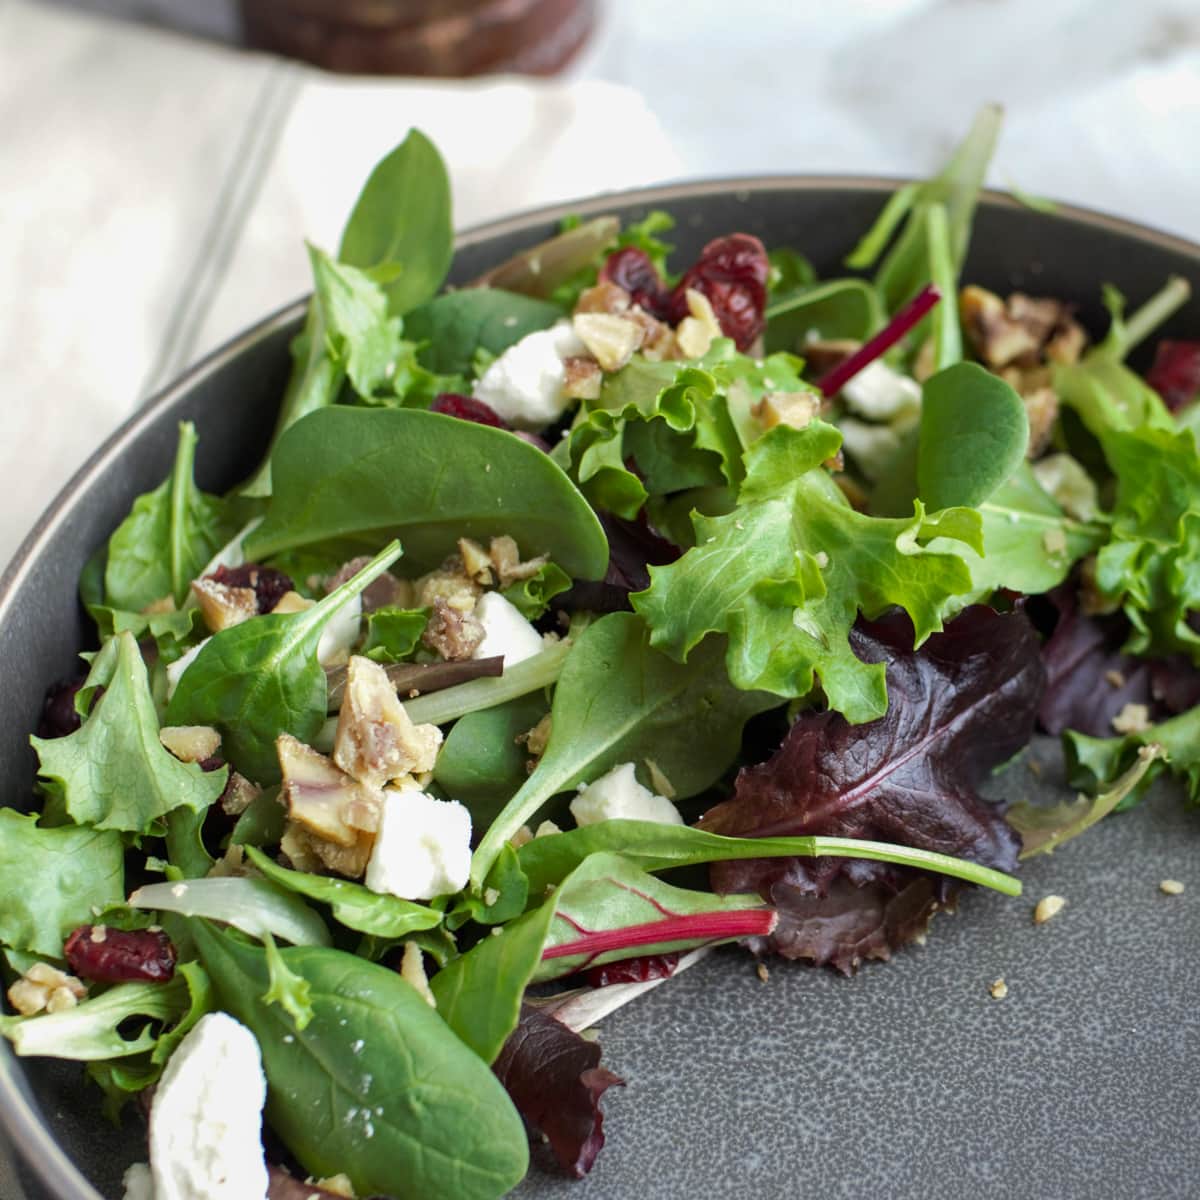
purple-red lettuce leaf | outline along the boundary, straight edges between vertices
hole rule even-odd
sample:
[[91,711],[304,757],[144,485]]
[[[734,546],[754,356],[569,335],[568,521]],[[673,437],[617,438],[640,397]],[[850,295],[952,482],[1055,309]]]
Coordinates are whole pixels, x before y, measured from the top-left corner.
[[597,1042],[585,1039],[545,1011],[522,1003],[518,1024],[506,1041],[492,1068],[509,1094],[529,1129],[534,1162],[544,1169],[558,1170],[581,1179],[591,1168],[604,1143],[601,1097],[610,1086],[625,1086],[621,1078],[600,1065],[601,1047]]
[[[872,623],[860,622],[851,635],[855,652],[866,662],[886,662],[889,706],[883,718],[855,727],[835,712],[802,713],[771,760],[739,772],[733,797],[705,813],[699,827],[712,832],[745,837],[827,835],[895,842],[964,858],[1002,870],[1013,869],[1021,843],[996,806],[985,801],[977,789],[991,770],[1015,754],[1030,738],[1044,679],[1037,634],[1022,613],[1003,614],[974,605],[914,652],[910,620],[898,612]],[[712,881],[719,893],[756,891],[780,912],[776,931],[753,946],[849,971],[865,958],[883,958],[922,932],[933,913],[952,898],[958,886],[909,869],[862,860],[798,858],[725,862],[712,866]]]

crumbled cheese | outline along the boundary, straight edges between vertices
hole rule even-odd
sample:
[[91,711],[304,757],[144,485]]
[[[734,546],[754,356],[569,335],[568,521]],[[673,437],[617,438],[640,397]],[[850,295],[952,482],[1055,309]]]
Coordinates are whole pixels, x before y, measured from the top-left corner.
[[921,387],[916,381],[898,372],[881,359],[877,359],[853,376],[841,389],[841,394],[849,409],[857,415],[876,421],[891,421],[900,415],[914,415],[919,411],[921,400]]
[[1068,547],[1067,539],[1064,531],[1060,528],[1054,528],[1044,531],[1042,538],[1042,544],[1048,555],[1059,555],[1065,553]]
[[535,839],[540,837],[551,836],[562,832],[561,828],[554,822],[550,820],[543,820],[539,825],[533,835]]
[[874,424],[846,416],[838,424],[843,436],[843,448],[850,456],[868,481],[875,482],[884,474],[900,447],[902,439],[901,431],[888,424]]
[[471,855],[470,842],[471,824],[469,811],[459,802],[438,800],[413,787],[384,789],[380,823],[363,882],[373,891],[412,900],[424,900],[459,891],[469,880]]
[[135,1163],[128,1168],[123,1176],[124,1194],[123,1200],[155,1200],[153,1184],[153,1179],[149,1165],[144,1163]]
[[563,359],[585,354],[587,348],[568,322],[560,322],[550,328],[526,335],[492,362],[474,386],[473,397],[487,404],[507,423],[518,429],[536,430],[552,423],[563,413],[567,402],[563,394],[566,373]]
[[346,661],[352,648],[359,639],[361,629],[362,599],[360,594],[346,601],[327,622],[319,640],[317,652],[318,662],[324,667],[336,666]]
[[1065,898],[1059,895],[1051,894],[1041,899],[1034,909],[1033,918],[1035,924],[1042,924],[1050,920],[1062,910],[1066,904]]
[[258,1045],[252,1033],[229,1015],[218,1012],[204,1016],[178,1046],[168,1062],[157,1088],[149,1120],[150,1165],[156,1200],[264,1200],[269,1185],[261,1138],[262,1111],[267,1089]]
[[1111,725],[1115,732],[1122,734],[1143,732],[1151,726],[1149,710],[1148,705],[1130,702],[1125,705],[1111,720]]
[[172,663],[167,664],[165,671],[166,677],[166,699],[171,699],[183,674],[199,654],[210,639],[206,637],[197,645],[187,651]]
[[430,1006],[436,1008],[436,1000],[429,985],[420,948],[415,941],[407,941],[404,946],[400,972],[402,978],[412,986]]
[[1185,889],[1185,885],[1179,881],[1171,879],[1165,879],[1160,882],[1159,887],[1160,891],[1164,894],[1172,896],[1177,896],[1183,893]]
[[589,784],[581,785],[579,793],[570,803],[570,811],[580,827],[615,818],[646,820],[666,824],[684,824],[681,815],[670,800],[652,792],[637,781],[634,764],[630,762],[619,765]]
[[489,592],[480,598],[473,614],[484,628],[484,637],[471,656],[478,659],[502,655],[505,670],[539,653],[545,648],[542,637],[511,602],[497,592]]

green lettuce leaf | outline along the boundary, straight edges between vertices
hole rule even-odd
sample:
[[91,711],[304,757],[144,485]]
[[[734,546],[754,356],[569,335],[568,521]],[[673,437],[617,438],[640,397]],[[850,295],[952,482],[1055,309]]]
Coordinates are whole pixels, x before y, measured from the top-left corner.
[[[224,790],[228,769],[204,772],[198,764],[180,762],[159,741],[159,724],[145,664],[133,635],[124,632],[107,643],[95,659],[79,699],[85,709],[90,702],[92,708],[79,730],[63,738],[29,740],[40,758],[39,775],[60,789],[65,811],[77,823],[141,834],[162,832],[162,818],[181,806],[199,813],[209,807]],[[100,687],[104,691],[92,702]]]
[[847,636],[860,611],[872,618],[894,604],[903,607],[913,619],[917,644],[941,627],[941,613],[950,597],[969,591],[972,577],[960,554],[946,548],[946,540],[982,550],[980,517],[970,508],[949,508],[928,516],[919,501],[909,518],[874,518],[855,512],[821,465],[840,447],[840,434],[830,425],[814,422],[801,431],[780,425],[751,446],[738,509],[725,517],[695,517],[696,545],[674,564],[650,568],[651,586],[631,599],[651,629],[651,643],[681,662],[710,631],[730,635],[726,665],[734,685],[792,697],[808,695],[818,678],[830,705],[855,723],[875,719],[887,711],[884,665],[862,663],[851,651]]

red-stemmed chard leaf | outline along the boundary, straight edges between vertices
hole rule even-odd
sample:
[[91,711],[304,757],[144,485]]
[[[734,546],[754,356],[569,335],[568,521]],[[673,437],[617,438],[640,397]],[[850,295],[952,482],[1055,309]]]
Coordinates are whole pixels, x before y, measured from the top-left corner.
[[1150,659],[1134,656],[1121,651],[1131,631],[1128,619],[1120,612],[1102,615],[1084,613],[1079,603],[1077,580],[1073,578],[1041,597],[1029,601],[1027,609],[1036,624],[1050,631],[1041,651],[1048,679],[1037,716],[1042,729],[1055,736],[1070,728],[1097,738],[1113,736],[1113,720],[1130,704],[1145,705],[1149,717],[1156,721],[1175,715],[1200,702],[1200,671],[1182,654]]
[[[700,828],[731,836],[824,835],[883,840],[962,857],[1005,871],[1014,868],[1021,842],[997,809],[976,790],[992,768],[1008,759],[1029,740],[1044,681],[1038,637],[1023,613],[1003,614],[975,605],[915,651],[909,618],[897,612],[873,623],[860,622],[851,637],[855,653],[866,661],[886,662],[889,706],[884,718],[855,727],[833,712],[801,714],[769,761],[740,771],[733,798],[711,809],[700,822]],[[851,971],[864,959],[883,958],[921,933],[936,910],[951,900],[960,885],[907,869],[861,860],[825,858],[734,861],[714,864],[711,878],[718,893],[756,891],[779,911],[780,923],[770,938],[753,940],[752,947]]]
[[925,287],[876,334],[859,348],[819,379],[816,386],[827,399],[837,394],[852,378],[885,353],[911,331],[942,298],[940,290],[931,283]]
[[529,1130],[534,1162],[543,1169],[556,1170],[580,1179],[590,1170],[604,1143],[601,1097],[610,1086],[625,1086],[621,1078],[600,1065],[601,1047],[597,1042],[585,1039],[542,1010],[523,1003],[517,1027],[507,1039],[492,1069],[508,1092]]

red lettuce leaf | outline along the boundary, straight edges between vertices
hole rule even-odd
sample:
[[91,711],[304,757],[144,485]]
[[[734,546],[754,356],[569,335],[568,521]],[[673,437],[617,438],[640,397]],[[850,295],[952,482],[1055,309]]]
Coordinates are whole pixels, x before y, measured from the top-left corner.
[[1077,580],[1070,579],[1046,595],[1030,600],[1028,610],[1036,623],[1051,630],[1041,650],[1048,680],[1037,715],[1040,726],[1054,736],[1069,728],[1096,737],[1110,737],[1114,733],[1112,721],[1129,703],[1146,705],[1151,721],[1166,719],[1200,703],[1200,673],[1186,656],[1179,654],[1146,660],[1121,651],[1131,631],[1128,619],[1121,613],[1094,615],[1083,613],[1078,602]]
[[612,1085],[624,1086],[624,1080],[599,1065],[601,1049],[598,1043],[585,1039],[547,1013],[523,1003],[517,1027],[508,1038],[492,1068],[508,1092],[529,1129],[535,1160],[543,1169],[556,1170],[580,1179],[590,1170],[604,1143],[601,1096]]
[[1153,364],[1146,376],[1147,383],[1157,391],[1172,412],[1177,412],[1200,397],[1200,341],[1176,341],[1165,339],[1158,343]]
[[[865,661],[887,662],[888,712],[878,720],[855,727],[833,712],[802,713],[770,760],[739,772],[733,797],[705,813],[700,828],[731,836],[822,835],[884,840],[963,857],[1007,872],[1015,868],[1020,842],[997,807],[979,796],[979,783],[1029,741],[1044,680],[1038,636],[1023,613],[1000,614],[985,606],[969,608],[915,652],[909,617],[898,612],[873,623],[860,621],[851,635],[854,652]],[[752,940],[752,947],[851,971],[864,959],[889,957],[891,951],[919,936],[935,911],[949,903],[959,886],[914,871],[866,861],[829,858],[725,862],[712,867],[713,888],[722,893],[756,891],[780,912],[780,924],[769,938]]]

